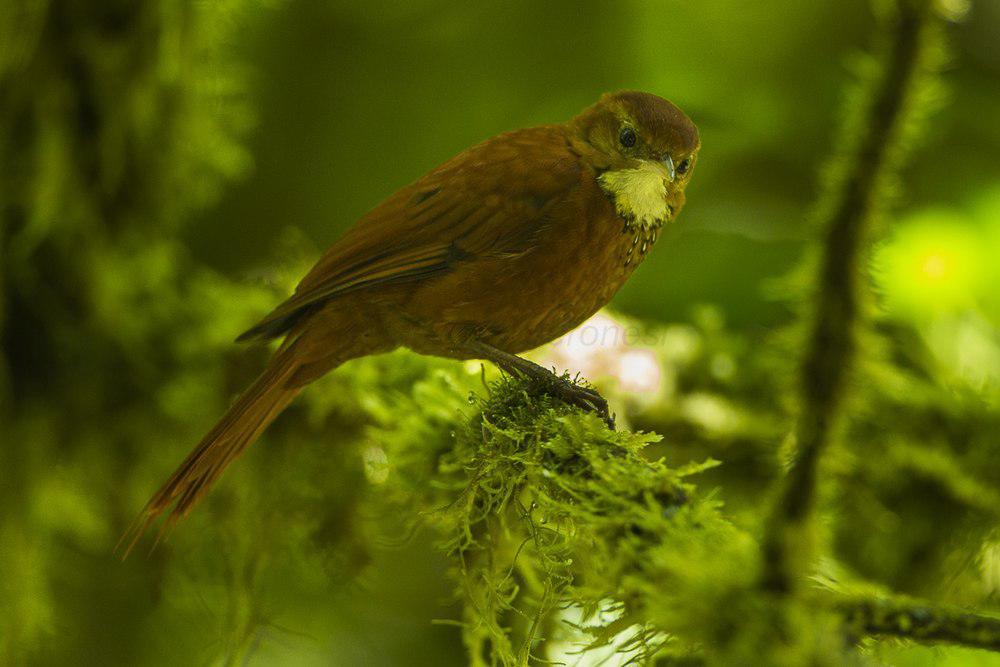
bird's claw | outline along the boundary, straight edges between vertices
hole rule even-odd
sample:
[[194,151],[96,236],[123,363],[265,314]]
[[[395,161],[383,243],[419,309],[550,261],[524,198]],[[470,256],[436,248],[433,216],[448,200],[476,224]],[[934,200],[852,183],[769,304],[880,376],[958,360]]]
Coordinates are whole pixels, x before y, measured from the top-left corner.
[[587,411],[593,412],[603,420],[610,429],[615,430],[615,420],[614,415],[610,413],[608,402],[600,393],[593,389],[576,383],[564,377],[559,377],[549,372],[549,381],[545,389],[564,402]]
[[611,430],[615,430],[615,420],[609,409],[607,401],[598,391],[572,381],[568,377],[557,375],[552,371],[530,361],[486,346],[481,346],[475,351],[482,352],[499,366],[501,370],[514,377],[521,377],[533,382],[535,386],[558,398],[568,404],[597,414]]
[[557,378],[557,384],[561,386],[558,391],[561,398],[568,403],[593,412],[602,419],[611,430],[615,430],[615,420],[614,415],[610,413],[608,402],[602,395],[595,390],[572,382],[563,378]]

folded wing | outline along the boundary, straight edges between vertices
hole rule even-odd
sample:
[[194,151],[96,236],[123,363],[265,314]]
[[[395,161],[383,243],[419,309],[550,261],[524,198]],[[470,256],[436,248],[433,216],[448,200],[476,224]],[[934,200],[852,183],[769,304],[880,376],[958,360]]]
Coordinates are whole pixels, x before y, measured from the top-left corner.
[[236,340],[242,341],[271,339],[287,333],[295,324],[328,301],[342,295],[379,286],[427,280],[453,270],[457,265],[484,256],[524,252],[548,221],[547,212],[571,191],[580,181],[580,167],[560,126],[546,126],[499,135],[462,153],[395,194],[367,214],[323,255],[298,286],[294,295]]

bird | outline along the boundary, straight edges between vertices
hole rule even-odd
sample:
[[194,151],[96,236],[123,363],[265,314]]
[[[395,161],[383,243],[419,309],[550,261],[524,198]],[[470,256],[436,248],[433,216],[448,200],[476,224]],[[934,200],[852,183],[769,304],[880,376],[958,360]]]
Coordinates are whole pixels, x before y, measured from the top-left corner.
[[262,373],[236,400],[150,500],[122,539],[127,554],[152,524],[169,509],[160,534],[190,512],[232,462],[246,450],[307,385],[349,360],[404,347],[423,355],[491,361],[505,373],[530,379],[567,403],[596,412],[613,425],[606,401],[595,391],[519,356],[572,330],[609,301],[651,250],[663,226],[677,219],[701,147],[698,128],[676,105],[658,96],[637,91],[608,92],[569,121],[501,133],[462,152],[390,196],[358,220],[320,258],[288,299],[236,339],[238,343],[282,339]]

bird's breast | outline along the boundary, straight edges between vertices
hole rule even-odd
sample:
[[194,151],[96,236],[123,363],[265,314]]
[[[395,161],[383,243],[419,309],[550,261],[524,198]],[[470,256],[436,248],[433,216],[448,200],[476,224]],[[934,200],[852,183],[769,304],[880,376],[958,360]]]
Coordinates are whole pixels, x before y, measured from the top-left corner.
[[625,222],[603,194],[599,193],[600,198],[577,211],[578,218],[573,226],[561,226],[574,231],[543,236],[538,247],[521,260],[518,267],[510,266],[507,278],[493,281],[496,299],[490,319],[497,323],[494,344],[502,349],[517,352],[537,347],[567,333],[609,302],[651,250],[659,234],[660,225],[654,222],[646,228]]
[[576,189],[547,211],[530,246],[518,253],[482,254],[457,263],[454,273],[424,284],[401,310],[432,327],[436,337],[417,340],[408,337],[401,342],[416,350],[436,354],[450,354],[448,345],[436,341],[454,340],[474,331],[478,340],[508,352],[517,353],[543,345],[570,331],[609,302],[655,245],[661,225],[654,219],[643,225],[623,218],[593,175],[587,175]]

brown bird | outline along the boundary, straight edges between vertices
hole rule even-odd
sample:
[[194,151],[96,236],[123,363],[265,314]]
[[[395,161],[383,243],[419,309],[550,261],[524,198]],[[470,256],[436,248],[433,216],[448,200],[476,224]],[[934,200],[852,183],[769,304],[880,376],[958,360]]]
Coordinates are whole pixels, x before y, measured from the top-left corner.
[[260,377],[245,391],[149,502],[124,540],[130,548],[157,516],[173,505],[165,528],[187,514],[223,472],[262,432],[305,386],[348,360],[404,346],[419,353],[459,359],[488,359],[510,374],[526,376],[567,402],[599,412],[610,421],[605,400],[594,391],[561,378],[516,354],[551,341],[575,327],[608,302],[652,248],[661,226],[678,215],[701,142],[695,125],[672,103],[648,93],[626,91],[607,95],[568,122],[508,132],[471,147],[394,194],[364,216],[321,257],[290,297],[237,341],[284,339]]

